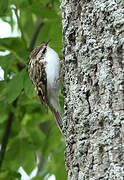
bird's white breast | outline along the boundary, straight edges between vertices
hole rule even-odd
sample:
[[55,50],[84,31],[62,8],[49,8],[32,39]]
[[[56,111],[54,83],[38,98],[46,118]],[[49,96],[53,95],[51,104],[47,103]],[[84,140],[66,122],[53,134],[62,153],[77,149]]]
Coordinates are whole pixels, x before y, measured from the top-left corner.
[[46,62],[46,66],[47,82],[47,88],[55,88],[59,89],[59,75],[60,67],[60,63],[58,55],[53,49],[48,46],[47,49],[47,50],[46,54],[44,58],[47,63]]

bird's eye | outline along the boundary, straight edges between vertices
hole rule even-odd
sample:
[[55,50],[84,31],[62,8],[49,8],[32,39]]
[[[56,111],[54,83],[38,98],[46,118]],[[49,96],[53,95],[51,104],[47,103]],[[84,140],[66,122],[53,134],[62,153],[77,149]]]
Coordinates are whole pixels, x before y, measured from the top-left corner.
[[46,47],[45,47],[42,52],[44,55],[46,51]]

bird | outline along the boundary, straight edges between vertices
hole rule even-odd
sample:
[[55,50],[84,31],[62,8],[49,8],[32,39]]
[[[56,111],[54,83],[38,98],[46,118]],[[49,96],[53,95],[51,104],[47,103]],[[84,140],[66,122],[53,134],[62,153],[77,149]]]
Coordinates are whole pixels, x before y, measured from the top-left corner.
[[36,92],[41,102],[44,106],[46,110],[50,109],[54,116],[56,122],[61,132],[62,132],[62,118],[60,110],[59,96],[60,84],[60,77],[59,79],[60,71],[60,60],[58,55],[49,45],[50,40],[46,41],[48,42],[43,43],[34,49],[31,53],[29,59],[29,65],[28,67],[29,77],[31,80],[34,86]]

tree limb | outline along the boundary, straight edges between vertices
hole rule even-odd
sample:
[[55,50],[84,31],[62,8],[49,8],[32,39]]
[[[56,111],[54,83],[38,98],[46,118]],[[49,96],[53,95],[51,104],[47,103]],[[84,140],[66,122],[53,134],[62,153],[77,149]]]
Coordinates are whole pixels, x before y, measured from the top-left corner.
[[[10,132],[12,124],[14,117],[14,113],[12,112],[10,112],[8,118],[5,130],[3,135],[1,148],[0,155],[0,171],[1,169],[3,160],[4,160],[5,153],[8,142]],[[13,106],[16,107],[17,101],[17,99],[13,102]]]
[[43,24],[43,19],[41,18],[39,18],[36,24],[34,33],[33,33],[31,41],[29,47],[29,51],[32,51],[34,47],[35,43],[37,39],[41,28]]

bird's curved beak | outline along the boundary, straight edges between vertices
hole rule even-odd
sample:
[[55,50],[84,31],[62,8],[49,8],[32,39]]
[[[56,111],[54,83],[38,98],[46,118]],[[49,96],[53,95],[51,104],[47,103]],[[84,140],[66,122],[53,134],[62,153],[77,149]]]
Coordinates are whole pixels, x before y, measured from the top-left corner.
[[44,44],[47,46],[51,40],[49,40]]

